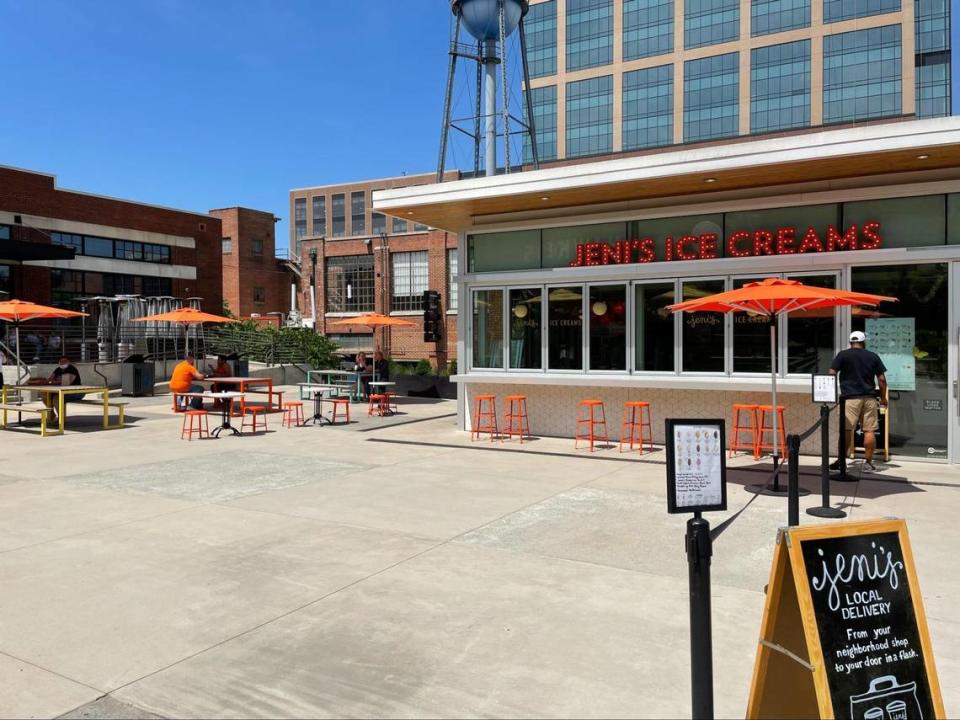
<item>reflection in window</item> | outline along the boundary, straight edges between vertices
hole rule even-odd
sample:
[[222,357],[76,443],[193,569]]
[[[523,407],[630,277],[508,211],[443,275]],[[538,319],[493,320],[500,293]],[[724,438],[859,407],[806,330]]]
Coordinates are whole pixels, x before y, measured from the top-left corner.
[[673,372],[675,368],[674,361],[674,346],[675,328],[673,314],[665,308],[674,302],[675,294],[675,286],[673,282],[636,285],[635,290],[635,367],[636,371]]
[[578,286],[549,288],[548,293],[548,361],[550,369],[579,370],[583,368],[582,353],[582,330],[583,326],[582,309],[582,287]]
[[823,104],[823,123],[856,121],[901,114],[901,26],[898,24],[831,35],[824,37]]
[[810,19],[811,13],[810,0],[751,0],[751,35],[757,36],[810,26]]
[[673,137],[673,64],[623,73],[623,141],[623,151],[671,144]]
[[607,153],[612,151],[613,79],[611,75],[588,79],[567,83],[566,112],[566,156],[573,157]]
[[897,11],[900,9],[900,0],[824,0],[823,13],[823,22],[830,23],[859,17],[863,17]]
[[806,126],[810,125],[810,39],[790,43],[756,48],[751,51],[751,132],[757,133]]
[[684,0],[684,48],[689,49],[736,40],[739,36],[739,0]]
[[569,72],[611,63],[613,58],[613,0],[567,0],[566,11],[566,70]]
[[739,53],[735,52],[717,56],[685,61],[684,66],[684,142],[693,142],[737,135],[739,130],[738,120],[739,66]]
[[[557,156],[557,107],[556,86],[533,88],[529,91],[533,114],[537,145],[538,161],[554,160]],[[531,163],[533,159],[533,153],[528,134],[524,132],[524,163]],[[524,121],[528,122],[527,106],[524,102]]]
[[632,60],[672,52],[674,36],[674,0],[624,0],[623,9],[623,52],[624,60]]
[[351,231],[352,235],[362,235],[366,233],[365,222],[365,191],[351,192]]
[[510,351],[509,356],[510,368],[519,369],[541,369],[542,290],[538,288],[510,289]]
[[473,323],[472,328],[473,368],[503,368],[503,291],[499,289],[473,291]]
[[557,46],[557,25],[556,0],[531,5],[524,21],[527,41],[527,58],[530,77],[535,78],[556,74]]
[[[835,310],[831,308],[791,313],[787,316],[787,345],[788,373],[812,374],[828,372],[835,352],[834,341],[834,326]],[[834,275],[804,276],[791,278],[807,285],[832,289],[836,287],[836,279]],[[867,309],[852,308],[854,318],[865,312],[875,312]]]
[[[769,318],[763,315],[741,312],[737,312],[732,315],[733,321],[733,371],[740,373],[762,373],[769,374],[771,370]],[[739,289],[752,282],[757,282],[762,278],[733,280],[733,289]]]
[[374,260],[372,255],[329,257],[325,260],[326,270],[326,312],[334,313],[347,312],[369,312],[374,310]]
[[345,194],[336,194],[332,196],[332,237],[342,237],[345,233]]
[[423,294],[429,287],[428,258],[428,250],[392,253],[392,279],[393,283],[392,306],[392,311],[419,311],[423,309]]
[[[683,371],[702,372],[724,372],[724,318],[722,313],[704,312],[682,314],[682,367]],[[724,280],[707,280],[683,283],[682,292],[682,301],[693,300],[724,291]]]
[[612,285],[610,286],[591,286],[589,300],[590,326],[590,370],[626,370],[626,285]]

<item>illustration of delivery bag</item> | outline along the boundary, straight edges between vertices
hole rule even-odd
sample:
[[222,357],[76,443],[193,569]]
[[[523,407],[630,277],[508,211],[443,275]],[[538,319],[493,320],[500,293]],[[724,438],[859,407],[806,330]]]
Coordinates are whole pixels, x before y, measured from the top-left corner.
[[923,720],[923,716],[916,693],[916,682],[899,684],[895,676],[888,675],[871,680],[869,690],[863,694],[850,696],[851,719],[856,720]]

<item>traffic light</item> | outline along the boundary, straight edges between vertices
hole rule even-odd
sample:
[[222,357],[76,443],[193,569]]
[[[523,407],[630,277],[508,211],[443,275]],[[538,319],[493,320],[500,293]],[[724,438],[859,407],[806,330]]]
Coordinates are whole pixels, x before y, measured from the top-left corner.
[[423,310],[424,342],[436,342],[440,340],[443,334],[443,317],[440,302],[440,297],[439,292],[432,290],[426,290],[423,294]]

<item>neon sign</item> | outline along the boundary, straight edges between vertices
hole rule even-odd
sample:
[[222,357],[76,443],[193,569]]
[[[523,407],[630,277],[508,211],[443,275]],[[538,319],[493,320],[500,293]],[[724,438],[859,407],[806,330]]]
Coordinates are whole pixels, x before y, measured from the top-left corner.
[[[876,249],[881,248],[880,222],[871,221],[859,226],[854,223],[842,231],[829,224],[825,233],[821,233],[811,226],[801,233],[797,227],[782,227],[775,230],[737,231],[728,236],[725,245],[726,257],[754,257]],[[660,245],[660,254],[653,238],[621,240],[614,243],[596,242],[581,243],[576,246],[576,258],[569,263],[569,267],[587,267],[604,265],[716,259],[720,257],[720,239],[716,233],[703,233],[698,235],[686,235],[675,238],[666,236]]]

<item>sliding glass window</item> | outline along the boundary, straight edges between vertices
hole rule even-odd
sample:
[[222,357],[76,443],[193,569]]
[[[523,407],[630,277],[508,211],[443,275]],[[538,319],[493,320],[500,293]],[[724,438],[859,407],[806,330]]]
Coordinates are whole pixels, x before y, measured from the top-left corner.
[[589,293],[590,340],[590,370],[615,371],[625,371],[627,367],[626,348],[627,323],[626,300],[626,285],[591,285]]
[[[723,313],[710,312],[682,313],[682,370],[686,372],[724,372],[725,338]],[[725,281],[720,279],[685,282],[682,286],[682,302],[705,297],[725,290]]]
[[480,369],[503,369],[503,289],[491,289],[474,291],[473,296],[472,338],[473,348],[473,367]]
[[510,332],[509,365],[510,369],[538,370],[542,368],[542,351],[541,347],[543,292],[541,288],[522,288],[509,290],[510,306],[509,318]]
[[[733,373],[756,373],[767,374],[771,373],[770,330],[769,319],[764,315],[742,312],[732,313],[733,331]],[[754,278],[735,278],[732,284],[733,289],[741,289],[747,284],[761,281],[762,277]]]
[[548,288],[548,365],[550,370],[583,370],[583,286],[578,286]]
[[[832,307],[816,310],[794,312],[789,314],[786,322],[787,372],[794,374],[820,374],[828,372],[836,351],[835,344],[835,320],[836,312]],[[787,276],[808,285],[833,289],[837,288],[837,276],[833,273],[821,275]],[[875,310],[856,308],[852,309],[854,318],[865,315],[872,316],[877,314]]]
[[675,372],[675,324],[673,315],[666,307],[675,302],[675,281],[637,284],[634,289],[635,303],[634,317],[635,329],[634,337],[635,347],[635,370],[646,372]]

